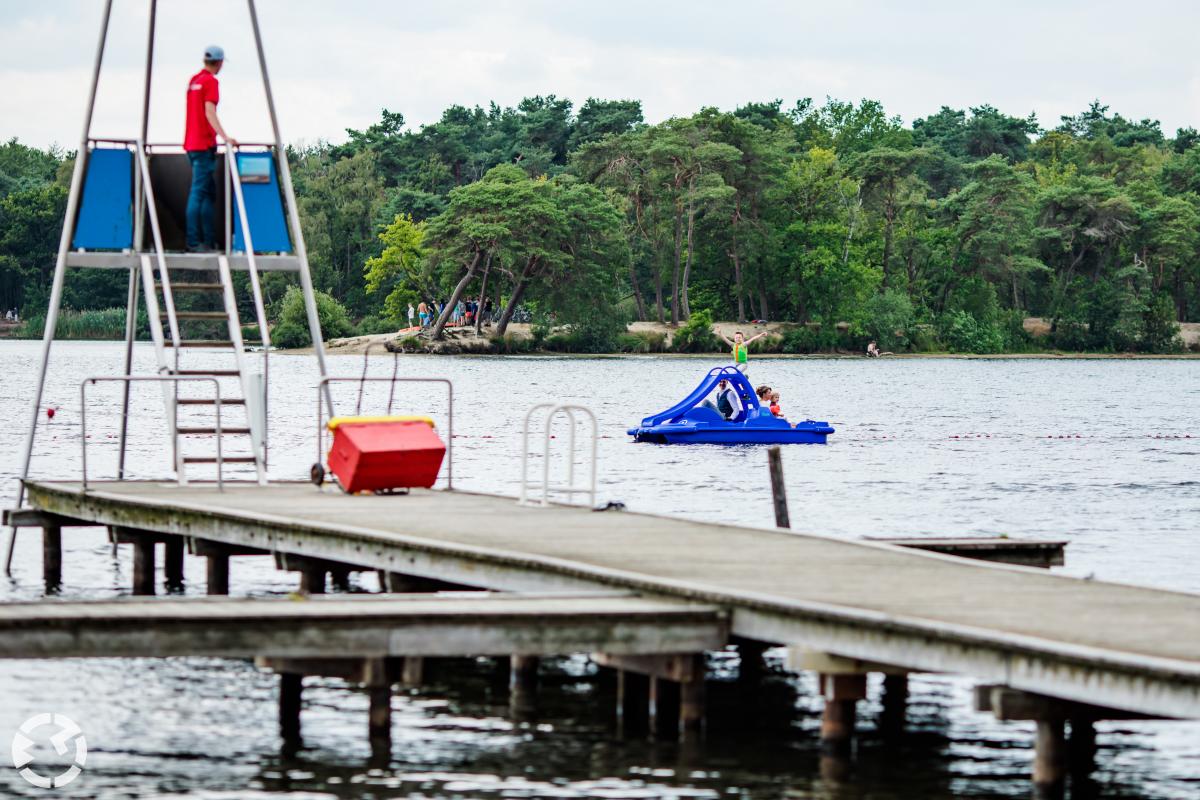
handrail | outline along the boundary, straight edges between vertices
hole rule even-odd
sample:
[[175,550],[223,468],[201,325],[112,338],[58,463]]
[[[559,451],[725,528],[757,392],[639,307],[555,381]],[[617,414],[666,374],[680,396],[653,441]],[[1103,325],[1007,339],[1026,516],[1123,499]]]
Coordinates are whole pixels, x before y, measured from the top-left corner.
[[[165,253],[148,163],[143,143],[139,139],[137,143],[136,154],[143,181],[145,198],[148,205],[149,216],[165,306],[174,349],[175,367],[178,368],[180,336],[168,271],[165,260]],[[150,294],[154,294],[152,281],[146,288]],[[150,319],[151,327],[160,323],[158,319]]]
[[[269,326],[263,298],[244,194],[240,179],[240,170],[236,160],[240,150],[240,145],[227,145],[226,168],[229,183],[232,187],[242,231],[253,302],[263,350],[263,376],[262,399],[265,421],[269,390],[269,353],[271,346]],[[262,452],[261,457],[265,465],[267,457],[267,430],[262,431]],[[227,241],[227,252],[232,252],[232,235]]]
[[397,383],[440,383],[446,386],[448,394],[447,419],[447,490],[453,490],[453,401],[453,383],[447,378],[423,378],[393,377],[369,377],[325,376],[319,382],[317,388],[317,463],[322,463],[324,451],[325,425],[322,400],[329,396],[329,384],[356,382],[390,382],[393,386]]
[[[526,505],[534,504],[529,498],[529,485],[528,475],[530,422],[534,414],[541,409],[548,409],[545,418],[543,434],[543,458],[542,497],[539,506],[548,507],[550,491],[565,494],[569,503],[575,494],[590,495],[589,505],[596,505],[596,495],[598,448],[598,425],[594,413],[586,406],[571,404],[539,403],[530,408],[524,419],[522,438],[522,478],[519,504]],[[551,432],[555,421],[560,414],[566,416],[570,427],[568,445],[568,472],[566,485],[551,488],[549,478],[549,463]],[[592,434],[590,480],[588,486],[575,486],[576,412],[582,412],[591,423]]]
[[[86,421],[87,399],[86,390],[89,385],[106,382],[121,382],[127,386],[133,382],[157,382],[178,384],[182,382],[210,382],[214,388],[217,482],[219,491],[223,491],[223,456],[221,444],[221,400],[219,380],[213,376],[147,375],[125,375],[121,376],[97,376],[86,378],[80,385],[80,408],[82,491],[86,492],[88,487],[87,456],[87,430]],[[177,479],[181,479],[183,475],[182,455],[178,446],[178,427],[175,419],[168,414],[168,421],[171,431],[172,440],[175,444],[174,457],[176,463]]]

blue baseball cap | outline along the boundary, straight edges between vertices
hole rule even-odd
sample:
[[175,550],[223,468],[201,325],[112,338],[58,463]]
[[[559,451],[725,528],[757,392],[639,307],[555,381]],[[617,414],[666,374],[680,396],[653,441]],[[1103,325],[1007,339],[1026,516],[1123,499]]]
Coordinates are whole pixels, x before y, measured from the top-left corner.
[[215,45],[209,45],[204,52],[204,61],[224,61],[225,57],[224,51],[222,47]]

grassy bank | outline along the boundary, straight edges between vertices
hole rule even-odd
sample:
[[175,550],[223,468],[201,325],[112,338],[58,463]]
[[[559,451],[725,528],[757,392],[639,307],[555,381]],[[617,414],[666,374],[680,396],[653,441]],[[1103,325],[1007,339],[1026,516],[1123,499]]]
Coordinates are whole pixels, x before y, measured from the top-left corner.
[[[123,340],[125,336],[125,326],[126,310],[120,306],[111,308],[82,310],[62,309],[59,314],[56,329],[56,339],[69,340]],[[39,314],[11,327],[2,334],[7,338],[36,339],[42,338],[45,325],[45,314]],[[147,319],[143,309],[139,314],[138,323],[139,339],[148,333]]]

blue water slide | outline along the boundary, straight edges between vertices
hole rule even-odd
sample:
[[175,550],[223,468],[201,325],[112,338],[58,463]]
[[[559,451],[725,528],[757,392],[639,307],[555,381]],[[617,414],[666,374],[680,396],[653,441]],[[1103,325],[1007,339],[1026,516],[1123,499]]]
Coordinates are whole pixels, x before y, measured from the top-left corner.
[[657,414],[644,418],[641,423],[641,427],[650,427],[662,424],[681,416],[701,402],[709,394],[713,391],[721,380],[729,380],[744,397],[747,392],[753,404],[757,405],[753,390],[746,378],[735,367],[728,366],[711,369],[694,391],[675,405]]

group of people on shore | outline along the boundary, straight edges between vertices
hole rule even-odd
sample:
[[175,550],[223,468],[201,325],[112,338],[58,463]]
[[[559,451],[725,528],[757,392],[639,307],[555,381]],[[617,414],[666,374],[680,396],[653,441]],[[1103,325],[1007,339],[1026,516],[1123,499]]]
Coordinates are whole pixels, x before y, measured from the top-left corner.
[[[491,324],[494,320],[494,304],[490,298],[485,300],[482,308],[479,302],[472,300],[465,301],[459,300],[452,309],[448,322],[448,326],[471,326],[481,315],[484,324]],[[439,301],[428,303],[421,301],[415,306],[410,302],[406,311],[409,329],[418,326],[422,329],[432,326],[445,310],[445,304]]]
[[17,309],[13,308],[6,311],[4,317],[4,321],[7,323],[16,323],[20,322],[20,317]]

